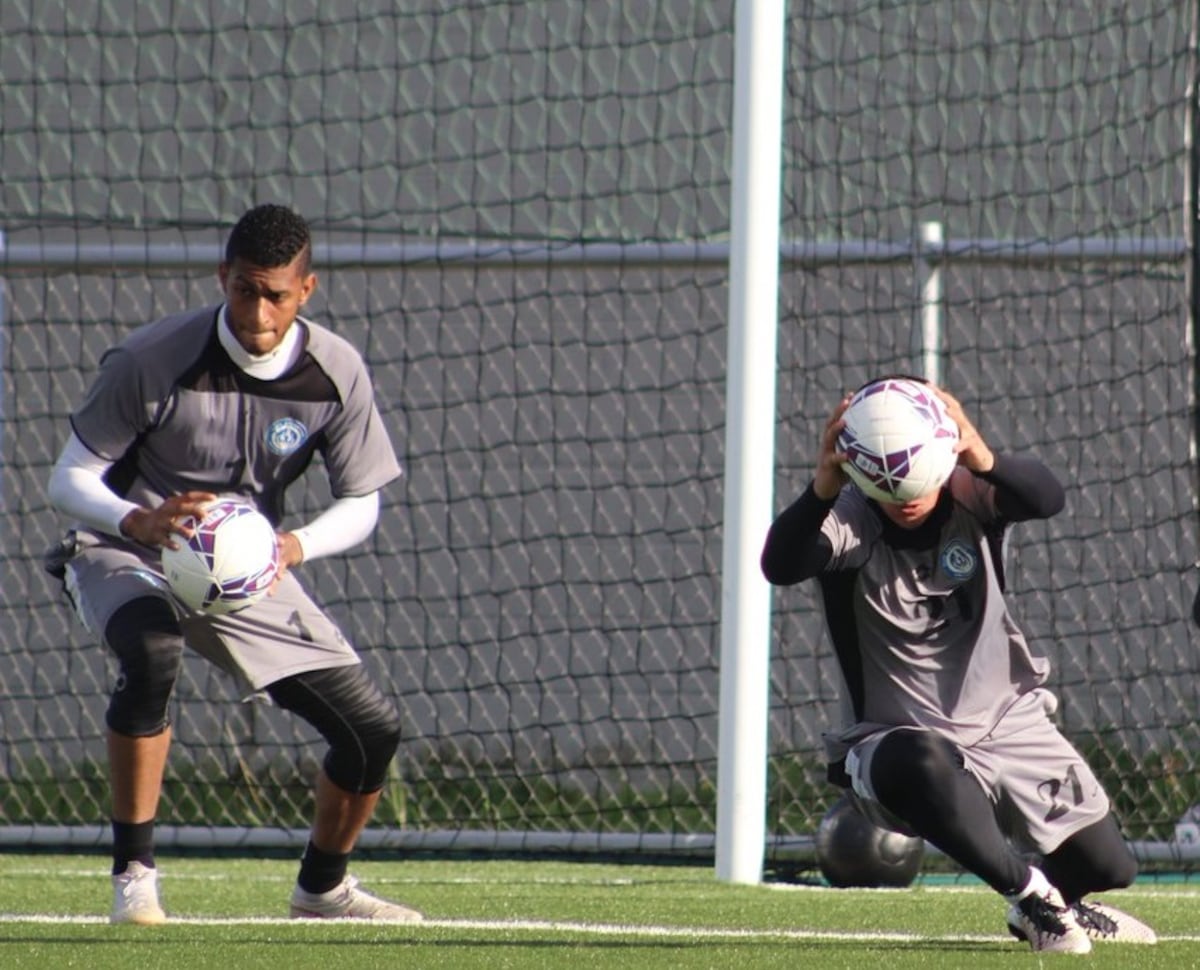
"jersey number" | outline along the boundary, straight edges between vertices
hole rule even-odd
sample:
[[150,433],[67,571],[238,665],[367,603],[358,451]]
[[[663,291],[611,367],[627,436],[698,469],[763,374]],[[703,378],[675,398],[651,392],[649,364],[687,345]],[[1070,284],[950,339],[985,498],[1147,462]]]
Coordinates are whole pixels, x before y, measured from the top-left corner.
[[305,642],[310,643],[314,643],[315,639],[312,633],[304,622],[298,611],[293,611],[288,618],[288,622],[295,628],[300,639]]
[[1045,816],[1047,822],[1053,821],[1065,815],[1073,808],[1082,804],[1084,797],[1083,788],[1076,772],[1076,767],[1072,765],[1063,779],[1051,779],[1041,782],[1038,787],[1039,795],[1051,805]]

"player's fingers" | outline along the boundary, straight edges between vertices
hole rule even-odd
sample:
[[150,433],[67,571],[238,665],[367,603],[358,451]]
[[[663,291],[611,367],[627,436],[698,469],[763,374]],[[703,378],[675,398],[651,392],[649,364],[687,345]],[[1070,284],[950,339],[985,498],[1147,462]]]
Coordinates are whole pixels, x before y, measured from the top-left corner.
[[277,533],[277,556],[281,572],[303,561],[303,548],[298,539],[293,533],[287,532]]
[[944,388],[934,385],[929,385],[936,396],[949,408],[961,408],[961,404],[955,396]]
[[207,506],[217,500],[218,496],[213,493],[205,491],[188,491],[171,497],[165,504],[171,504],[173,514],[184,514],[191,515],[202,513]]
[[822,436],[822,445],[830,450],[836,446],[837,437],[845,427],[844,415],[850,401],[850,396],[846,395],[838,404],[828,418]]
[[200,491],[191,491],[171,496],[157,510],[168,518],[168,527],[170,531],[189,537],[193,531],[190,525],[190,520],[202,517],[208,505],[217,500],[217,496],[213,493]]
[[981,440],[977,430],[971,421],[966,415],[960,402],[950,394],[938,389],[938,395],[946,406],[947,414],[957,427],[959,432],[959,441],[955,444],[954,452],[960,453],[972,447],[977,442]]
[[838,420],[828,424],[823,433],[821,443],[823,452],[833,451],[836,447],[838,437],[845,426],[844,420]]

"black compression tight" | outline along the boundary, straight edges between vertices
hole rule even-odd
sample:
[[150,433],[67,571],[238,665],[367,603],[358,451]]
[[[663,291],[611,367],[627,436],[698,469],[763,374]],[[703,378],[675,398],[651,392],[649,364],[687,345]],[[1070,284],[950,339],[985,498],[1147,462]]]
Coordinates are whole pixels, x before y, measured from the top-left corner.
[[343,791],[362,794],[378,791],[384,784],[388,767],[399,745],[401,729],[399,716],[394,706],[370,679],[361,664],[303,672],[270,685],[265,689],[279,706],[295,713],[316,728],[330,745],[324,761],[325,773]]
[[1066,902],[1071,903],[1090,893],[1129,886],[1137,875],[1137,862],[1120,832],[1114,817],[1110,814],[1102,820],[1074,834],[1043,859],[1041,866],[1048,878],[1061,892]]
[[1002,894],[1011,895],[1023,889],[1028,878],[1028,863],[1012,848],[1000,828],[989,799],[976,779],[965,770],[960,753],[950,742],[926,730],[896,730],[883,738],[871,759],[871,784],[880,803],[916,833]]
[[[1027,877],[1028,862],[1013,849],[998,825],[992,805],[978,782],[965,770],[960,753],[950,742],[927,731],[901,730],[889,734],[879,745],[872,759],[871,781],[880,803],[922,837],[1002,893],[1010,894],[1021,890]],[[1069,904],[1088,894],[1129,885],[1136,876],[1137,865],[1111,814],[1071,836],[1038,863],[1051,883],[1055,885]]]

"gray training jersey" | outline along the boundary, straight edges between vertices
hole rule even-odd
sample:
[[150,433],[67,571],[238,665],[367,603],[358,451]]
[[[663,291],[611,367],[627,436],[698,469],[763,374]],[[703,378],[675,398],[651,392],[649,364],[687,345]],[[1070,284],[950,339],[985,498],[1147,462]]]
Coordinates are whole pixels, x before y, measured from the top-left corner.
[[1019,697],[1047,680],[1048,661],[1034,656],[1006,607],[1000,572],[1002,530],[997,527],[993,486],[959,467],[952,476],[936,513],[941,523],[934,542],[919,546],[884,541],[885,524],[856,488],[844,488],[821,528],[834,553],[819,578],[832,639],[846,680],[849,729],[837,738],[844,743],[883,726],[914,726],[932,729],[965,747],[984,738]]
[[334,499],[373,493],[402,473],[374,400],[374,392],[361,356],[347,341],[308,320],[299,320],[305,331],[305,346],[297,363],[278,379],[263,382],[245,373],[229,358],[217,339],[219,305],[166,318],[137,330],[103,356],[98,377],[71,422],[75,434],[93,453],[116,463],[107,477],[113,491],[141,505],[154,506],[170,495],[190,490],[235,493],[252,498],[277,527],[284,514],[284,490],[303,473],[315,454],[321,453]]
[[[401,472],[377,408],[364,363],[349,343],[311,322],[303,321],[305,343],[299,359],[289,371],[270,382],[253,378],[236,366],[217,340],[218,306],[167,318],[137,330],[102,358],[99,375],[71,423],[78,438],[96,454],[116,462],[107,475],[112,490],[148,507],[186,489],[238,494],[251,498],[277,526],[283,515],[284,492],[317,454],[322,455],[334,499],[376,492]],[[295,673],[359,663],[353,647],[289,570],[268,597],[237,613],[213,616],[186,613],[176,602],[187,644],[234,676],[248,695]],[[80,529],[77,554],[66,564],[65,584],[82,623],[101,638],[112,615],[126,603],[148,595],[171,599],[155,548]]]

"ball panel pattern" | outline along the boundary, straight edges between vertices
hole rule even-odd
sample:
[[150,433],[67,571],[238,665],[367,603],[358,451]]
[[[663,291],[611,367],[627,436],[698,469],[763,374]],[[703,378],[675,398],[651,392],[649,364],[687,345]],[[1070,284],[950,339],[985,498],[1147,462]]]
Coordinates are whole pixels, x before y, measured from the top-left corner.
[[857,486],[870,497],[882,502],[899,504],[919,498],[939,488],[949,476],[958,460],[954,449],[959,433],[940,399],[925,385],[909,379],[884,379],[865,386],[855,394],[844,415],[845,427],[838,437],[838,448],[848,456],[844,469]]
[[236,499],[222,499],[209,506],[201,520],[188,522],[194,529],[193,535],[174,550],[164,548],[162,555],[163,572],[176,596],[191,610],[214,615],[235,612],[256,602],[268,593],[278,573],[279,565],[275,532],[269,521],[247,502]]

